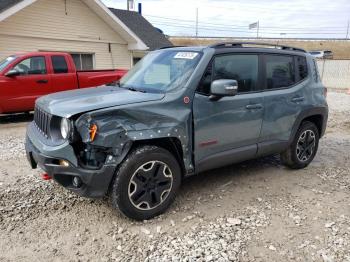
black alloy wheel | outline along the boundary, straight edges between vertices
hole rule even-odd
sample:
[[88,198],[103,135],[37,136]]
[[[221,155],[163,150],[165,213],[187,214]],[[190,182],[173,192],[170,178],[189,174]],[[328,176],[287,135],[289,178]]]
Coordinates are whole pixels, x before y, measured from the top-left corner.
[[134,173],[130,180],[128,188],[128,193],[130,201],[136,208],[143,210],[149,210],[154,208],[158,206],[164,202],[168,196],[172,188],[173,182],[173,178],[172,173],[168,165],[163,162],[159,161],[150,161],[140,166]]

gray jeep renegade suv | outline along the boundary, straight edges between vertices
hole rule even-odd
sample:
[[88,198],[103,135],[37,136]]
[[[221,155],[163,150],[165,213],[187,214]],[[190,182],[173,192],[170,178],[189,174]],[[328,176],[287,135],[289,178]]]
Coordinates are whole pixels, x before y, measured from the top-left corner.
[[250,159],[273,154],[280,154],[282,163],[293,169],[306,167],[313,159],[317,151],[319,140],[325,131],[328,114],[325,89],[320,80],[314,58],[303,50],[297,48],[249,43],[224,43],[206,47],[178,47],[152,51],[124,76],[117,85],[63,92],[41,97],[36,103],[34,121],[28,126],[26,140],[26,153],[32,168],[39,167],[45,171],[47,178],[52,178],[64,187],[85,197],[101,197],[108,194],[114,206],[128,217],[139,220],[151,218],[162,213],[173,201],[183,178],[200,172]]

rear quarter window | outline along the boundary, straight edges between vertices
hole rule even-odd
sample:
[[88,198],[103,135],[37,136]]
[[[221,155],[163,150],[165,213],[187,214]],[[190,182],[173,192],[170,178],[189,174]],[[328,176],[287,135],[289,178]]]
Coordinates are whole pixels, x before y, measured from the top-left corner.
[[306,58],[301,56],[297,56],[296,58],[297,70],[298,70],[297,72],[299,80],[300,81],[304,79],[308,76],[308,71]]

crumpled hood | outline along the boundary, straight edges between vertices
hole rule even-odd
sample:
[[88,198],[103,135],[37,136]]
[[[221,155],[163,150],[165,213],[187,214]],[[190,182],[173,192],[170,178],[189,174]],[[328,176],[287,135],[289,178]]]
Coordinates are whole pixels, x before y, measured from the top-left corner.
[[36,102],[37,105],[45,111],[51,114],[67,118],[73,115],[89,111],[115,106],[136,103],[158,100],[163,98],[165,94],[151,93],[145,93],[133,91],[113,86],[103,86],[95,88],[87,88],[56,93],[41,97]]

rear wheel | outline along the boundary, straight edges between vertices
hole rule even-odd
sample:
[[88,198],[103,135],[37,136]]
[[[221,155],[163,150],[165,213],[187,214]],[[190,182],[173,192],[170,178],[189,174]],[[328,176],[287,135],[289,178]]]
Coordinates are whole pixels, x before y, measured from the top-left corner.
[[298,169],[306,167],[312,161],[316,154],[318,148],[319,138],[319,133],[317,128],[315,124],[308,121],[304,121],[301,125],[298,130],[292,143],[286,151],[281,154],[281,160],[283,164],[289,167],[294,169]]
[[180,185],[181,181],[181,170],[177,161],[173,155],[165,149],[154,146],[144,146],[136,149],[129,154],[117,171],[115,179],[112,186],[111,195],[112,204],[128,217],[139,220],[149,219],[162,213],[168,208],[173,201]]

